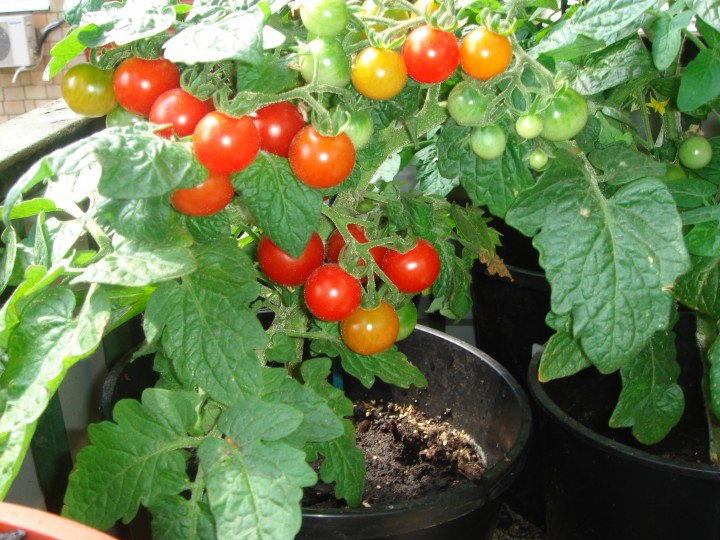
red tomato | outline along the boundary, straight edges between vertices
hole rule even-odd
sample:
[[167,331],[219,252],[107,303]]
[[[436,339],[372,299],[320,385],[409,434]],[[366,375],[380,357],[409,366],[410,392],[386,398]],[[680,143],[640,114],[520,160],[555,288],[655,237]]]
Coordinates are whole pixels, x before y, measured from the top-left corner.
[[439,83],[448,79],[458,66],[460,53],[457,40],[453,34],[435,28],[429,25],[423,25],[413,30],[406,38],[402,47],[402,56],[409,76],[420,83],[431,84]]
[[460,63],[464,71],[472,77],[482,80],[487,80],[505,71],[511,62],[512,56],[512,48],[508,38],[494,33],[485,27],[478,27],[467,34],[462,40],[460,46]]
[[257,254],[258,262],[262,271],[274,282],[286,286],[297,286],[303,284],[311,273],[323,263],[324,255],[324,248],[322,240],[317,233],[313,233],[302,254],[296,258],[291,256],[280,248],[265,235],[261,237],[258,245]]
[[349,137],[344,132],[334,137],[320,135],[311,124],[298,131],[291,143],[288,156],[290,167],[297,178],[306,185],[316,188],[327,188],[340,184],[350,175],[355,163],[355,149]]
[[260,148],[275,155],[287,158],[290,144],[295,135],[305,126],[305,122],[299,110],[288,102],[279,102],[262,107],[250,115],[260,136]]
[[438,253],[432,245],[423,239],[418,239],[416,246],[405,253],[393,250],[387,250],[383,259],[381,269],[391,281],[402,293],[418,293],[432,285],[439,274],[440,268],[440,261]]
[[[334,263],[338,263],[340,254],[346,243],[340,232],[336,229],[330,235],[326,244],[326,257],[329,262]],[[367,243],[368,241],[364,229],[356,224],[348,224],[348,230],[352,237],[360,243]],[[384,255],[387,249],[381,246],[377,246],[370,249],[369,252],[378,266],[380,266]],[[359,264],[364,265],[364,261],[359,261]]]
[[192,137],[193,150],[199,161],[211,171],[228,174],[236,173],[250,165],[257,155],[260,145],[260,138],[253,122],[247,115],[237,118],[229,116],[217,111],[213,111],[203,117],[197,125]]
[[176,65],[165,59],[148,60],[132,57],[125,60],[116,68],[113,78],[113,87],[116,99],[121,106],[132,113],[143,116],[148,116],[152,106],[156,99],[166,91],[180,86],[180,73]]
[[151,107],[149,114],[149,121],[156,124],[171,124],[172,126],[155,133],[168,139],[174,132],[177,137],[186,137],[192,135],[197,125],[202,118],[215,109],[211,100],[202,101],[180,88],[175,88],[165,92],[158,97]]
[[376,308],[366,309],[359,307],[349,316],[340,322],[340,332],[344,343],[350,350],[363,355],[373,355],[387,350],[397,339],[400,327],[399,318],[395,310],[382,300]]
[[310,312],[316,317],[325,321],[339,321],[349,316],[359,306],[362,296],[362,289],[359,281],[343,269],[338,264],[325,264],[314,270],[305,282],[304,291],[304,300]]
[[175,191],[171,196],[171,203],[175,209],[184,214],[192,216],[208,216],[216,213],[225,208],[232,198],[235,192],[228,175],[210,172],[207,178],[203,183],[191,188],[182,188]]

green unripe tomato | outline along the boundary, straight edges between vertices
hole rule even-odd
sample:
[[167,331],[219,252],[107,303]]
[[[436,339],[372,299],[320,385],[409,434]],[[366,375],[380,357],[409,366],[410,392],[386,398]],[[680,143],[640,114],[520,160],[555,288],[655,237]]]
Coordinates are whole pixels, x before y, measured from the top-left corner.
[[586,101],[580,94],[568,87],[565,91],[553,98],[547,108],[542,112],[542,120],[543,126],[540,136],[551,141],[565,141],[573,138],[582,130],[587,122],[589,114]]
[[465,126],[475,126],[481,124],[484,119],[489,105],[491,101],[491,97],[483,93],[476,84],[469,81],[462,81],[455,86],[451,91],[448,97],[448,112],[453,120],[459,124]]
[[417,309],[414,303],[411,301],[405,304],[397,310],[400,325],[399,328],[399,332],[396,341],[399,341],[408,337],[414,330],[417,323],[418,315]]
[[501,156],[505,149],[506,145],[506,137],[502,128],[496,125],[485,126],[477,127],[472,130],[470,137],[470,145],[474,153],[481,158],[489,160]]
[[344,133],[348,135],[356,150],[365,146],[371,138],[374,130],[372,118],[368,110],[345,110],[350,119],[344,129]]
[[681,164],[688,169],[698,169],[707,166],[712,158],[712,147],[705,137],[695,135],[682,142],[678,151],[678,157]]
[[340,35],[346,28],[349,18],[349,12],[345,0],[302,0],[300,7],[300,16],[303,23],[308,32],[318,37],[335,37]]
[[545,151],[539,148],[537,148],[529,155],[528,159],[529,165],[533,170],[540,171],[544,169],[548,162],[549,158]]
[[319,84],[341,87],[345,87],[350,81],[350,64],[348,56],[339,41],[334,38],[316,38],[309,42],[306,49],[300,56],[301,75],[307,83],[315,80]]
[[533,139],[539,136],[543,128],[542,118],[536,114],[529,114],[518,117],[515,123],[515,130],[519,136],[525,139]]
[[684,180],[688,178],[684,170],[679,166],[674,163],[666,163],[666,172],[660,179],[664,182],[671,182],[679,180]]

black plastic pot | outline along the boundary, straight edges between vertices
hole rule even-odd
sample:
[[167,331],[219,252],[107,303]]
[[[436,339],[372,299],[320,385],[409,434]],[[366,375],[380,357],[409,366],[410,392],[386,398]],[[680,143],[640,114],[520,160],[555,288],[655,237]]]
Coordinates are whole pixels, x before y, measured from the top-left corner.
[[[402,403],[417,403],[423,411],[433,416],[445,415],[450,408],[452,424],[470,434],[484,450],[488,468],[484,476],[478,481],[402,504],[355,509],[304,509],[302,529],[296,538],[306,540],[354,539],[417,540],[490,540],[496,528],[501,504],[508,488],[517,478],[525,463],[527,446],[531,427],[531,414],[527,397],[517,381],[501,366],[485,353],[448,335],[420,325],[412,335],[397,345],[423,371],[429,383],[426,390],[404,390],[377,382],[371,390],[349,384],[346,389],[348,395],[356,399],[371,397],[389,399]],[[103,408],[108,410],[114,402],[124,397],[138,397],[142,388],[154,383],[154,375],[148,372],[149,362],[138,362],[122,367],[122,361],[110,373],[103,390]],[[134,540],[149,538],[148,521],[146,516],[142,523],[135,523],[131,531],[123,536]]]
[[[536,419],[540,426],[544,459],[547,539],[552,540],[674,540],[678,539],[717,540],[720,536],[720,468],[695,461],[663,457],[633,441],[627,430],[609,430],[607,423],[620,391],[620,382],[617,376],[602,375],[591,368],[569,378],[541,384],[537,381],[539,354],[531,363],[529,373],[529,391],[543,413]],[[703,430],[702,406],[693,397],[697,392],[686,391],[686,411],[678,427],[668,436],[678,448],[686,444],[685,434]],[[699,360],[682,358],[683,372],[680,382],[681,386],[697,384],[696,373],[687,373]],[[683,336],[679,333],[679,351]]]

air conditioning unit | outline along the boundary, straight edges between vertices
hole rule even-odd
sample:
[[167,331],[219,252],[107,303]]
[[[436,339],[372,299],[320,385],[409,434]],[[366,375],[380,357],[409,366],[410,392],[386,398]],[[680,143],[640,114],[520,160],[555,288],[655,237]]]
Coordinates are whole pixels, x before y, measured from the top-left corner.
[[33,22],[32,15],[9,15],[7,16],[0,16],[0,68],[29,66],[35,63],[36,59],[35,51],[37,44],[37,38]]

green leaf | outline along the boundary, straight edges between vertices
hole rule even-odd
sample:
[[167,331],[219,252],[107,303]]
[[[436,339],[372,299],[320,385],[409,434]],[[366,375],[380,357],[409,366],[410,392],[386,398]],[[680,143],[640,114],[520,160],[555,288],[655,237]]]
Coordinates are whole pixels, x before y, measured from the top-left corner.
[[468,313],[472,306],[470,269],[472,262],[470,257],[457,258],[455,251],[455,244],[450,242],[442,242],[436,247],[441,261],[441,271],[432,286],[433,300],[426,310],[430,313],[438,311],[445,317],[458,321]]
[[137,287],[154,284],[184,276],[195,270],[196,261],[188,248],[181,246],[142,243],[128,240],[120,243],[114,251],[88,267],[78,276],[74,278],[73,283],[99,283]]
[[127,524],[134,516],[141,504],[151,506],[162,497],[177,495],[189,485],[186,469],[188,456],[185,449],[196,443],[187,434],[188,428],[196,423],[200,397],[196,393],[155,389],[147,389],[143,394],[142,403],[129,399],[118,402],[113,411],[114,422],[104,422],[90,426],[89,433],[91,444],[79,452],[75,469],[70,478],[63,515],[102,530],[108,529],[120,518]]
[[438,141],[438,171],[444,178],[459,178],[462,186],[471,198],[474,206],[487,206],[492,214],[502,217],[521,191],[532,185],[533,179],[528,169],[523,163],[517,137],[510,135],[505,152],[501,157],[491,160],[485,160],[477,156],[470,150],[469,143],[470,128],[460,126],[452,121],[448,121],[443,128]]
[[[701,18],[696,20],[696,27],[704,39],[708,46],[715,48],[720,47],[720,14],[718,14],[716,9],[714,16],[715,22],[713,27]],[[712,12],[709,10],[706,14],[712,19]]]
[[713,0],[685,0],[685,4],[691,9],[697,13],[702,20],[716,29],[720,29],[720,14],[717,8],[717,3]]
[[689,62],[681,77],[680,87],[677,98],[677,103],[679,110],[685,112],[694,110],[720,94],[720,49],[701,49],[693,60]]
[[682,30],[686,28],[690,22],[693,15],[691,11],[683,11],[674,18],[661,14],[653,24],[652,28],[655,35],[652,45],[652,55],[654,64],[658,70],[663,71],[667,69],[676,59],[679,53],[682,42]]
[[639,152],[633,148],[620,143],[611,145],[600,149],[594,150],[588,154],[588,158],[592,164],[604,172],[604,180],[612,184],[625,184],[634,180],[651,177],[660,178],[666,173],[666,165],[645,154]]
[[685,239],[688,250],[692,255],[707,257],[716,257],[720,256],[720,221],[712,221],[701,223],[696,225],[686,234]]
[[640,351],[655,332],[666,328],[672,299],[668,292],[678,277],[688,269],[688,257],[682,236],[680,219],[672,196],[660,180],[644,179],[626,184],[611,197],[605,198],[594,179],[587,176],[581,163],[571,156],[558,154],[536,185],[523,193],[507,216],[508,223],[528,236],[535,236],[533,243],[540,253],[540,260],[552,289],[552,310],[557,314],[572,314],[572,334],[595,366],[602,372],[614,371]]
[[202,23],[191,26],[180,32],[165,43],[164,48],[164,57],[175,63],[189,64],[218,62],[225,60],[236,60],[258,66],[263,60],[262,32],[265,21],[265,15],[259,7],[255,7],[248,10],[234,12],[218,21],[207,23]]
[[137,199],[105,199],[101,201],[95,211],[99,219],[106,220],[120,235],[130,239],[146,242],[164,242],[170,240],[176,231],[171,229],[171,218],[173,212],[166,196]]
[[710,368],[709,375],[710,405],[716,418],[720,419],[720,341],[716,338],[707,353],[708,360]]
[[543,351],[538,370],[538,377],[541,382],[545,382],[556,379],[572,375],[590,366],[590,362],[583,352],[578,341],[574,339],[564,328],[550,337]]
[[646,444],[655,444],[664,438],[673,426],[679,422],[684,408],[684,399],[682,390],[676,382],[680,373],[680,367],[675,358],[675,334],[671,332],[658,332],[643,351],[633,359],[625,363],[621,368],[622,388],[617,404],[609,422],[610,427],[632,427],[632,433],[639,442]]
[[65,21],[71,26],[75,26],[79,24],[83,15],[88,12],[99,10],[106,1],[107,0],[66,0],[63,5],[63,13]]
[[[196,498],[188,499],[180,495],[158,497],[148,506],[152,516],[152,538],[156,540],[202,540],[216,537],[215,525],[207,502]],[[193,491],[199,488],[193,486]]]
[[280,441],[258,442],[236,445],[227,440],[211,438],[203,442],[199,449],[200,464],[206,478],[207,492],[211,510],[217,529],[217,538],[293,539],[300,528],[302,516],[300,504],[303,487],[314,485],[317,479],[314,472],[305,461],[305,453]]
[[287,437],[297,429],[303,421],[303,413],[297,408],[285,404],[268,402],[254,397],[250,397],[238,400],[222,414],[218,425],[220,429],[237,443],[241,444],[258,440],[274,441]]
[[51,58],[47,65],[43,74],[43,80],[48,81],[60,73],[65,66],[85,50],[86,46],[78,40],[82,28],[74,28],[51,49]]
[[353,402],[349,399],[341,389],[335,387],[328,382],[331,372],[332,361],[328,358],[324,357],[318,357],[304,360],[301,365],[301,374],[306,386],[311,388],[324,399],[335,413],[338,417],[351,416],[354,410]]
[[418,186],[421,192],[430,195],[437,195],[444,197],[461,184],[459,178],[448,179],[441,175],[438,169],[437,160],[438,151],[436,145],[429,145],[415,153],[414,159],[416,160],[416,176],[418,180]]
[[720,137],[713,137],[707,140],[710,142],[712,149],[712,157],[710,163],[706,166],[695,171],[701,177],[717,185],[720,185]]
[[2,234],[2,239],[4,244],[4,248],[0,265],[0,292],[4,291],[10,281],[15,263],[17,251],[17,235],[13,227],[7,227]]
[[52,212],[57,210],[54,201],[44,198],[36,198],[15,204],[10,211],[9,219],[22,219],[36,215],[42,212]]
[[711,183],[698,178],[683,178],[683,179],[672,181],[666,184],[672,195],[677,205],[682,208],[694,208],[712,204],[712,198],[717,192],[717,187]]
[[427,381],[421,371],[410,363],[404,354],[392,348],[384,352],[370,356],[361,355],[345,348],[340,350],[342,367],[346,372],[359,380],[365,387],[370,388],[374,383],[376,377],[389,384],[403,388],[407,388],[411,385],[421,388],[427,386]]
[[106,2],[100,10],[85,13],[80,22],[82,26],[78,37],[80,41],[89,47],[99,47],[113,43],[120,46],[160,34],[172,26],[176,18],[175,11],[167,0],[126,0],[122,2]]
[[66,288],[55,288],[40,292],[24,309],[8,344],[6,366],[0,377],[0,390],[3,396],[3,412],[0,423],[0,497],[5,495],[20,467],[40,416],[71,366],[94,351],[99,344],[106,324],[110,316],[110,305],[103,292],[94,287],[89,291],[81,308],[77,311],[75,298],[71,290]]
[[720,321],[720,257],[711,257],[691,256],[691,270],[680,277],[674,288],[674,293],[681,303],[695,310],[708,315]]
[[149,299],[143,324],[147,338],[151,343],[162,337],[162,345],[167,355],[172,359],[177,377],[185,384],[191,387],[200,386],[220,403],[229,404],[245,396],[257,395],[261,384],[261,368],[255,351],[264,347],[267,339],[264,329],[249,305],[260,293],[252,260],[231,240],[196,247],[194,253],[198,265],[196,271],[184,277],[181,284],[169,282],[158,288]]
[[260,92],[267,93],[280,93],[297,85],[298,79],[298,72],[289,68],[286,59],[278,58],[272,55],[265,54],[262,61],[258,64],[250,64],[239,62],[236,65],[237,73],[238,91]]
[[344,435],[327,442],[311,444],[308,448],[309,452],[322,454],[323,458],[320,468],[320,479],[327,483],[335,483],[334,489],[335,495],[338,499],[344,499],[349,506],[354,507],[359,505],[362,500],[365,481],[365,457],[362,451],[356,446],[354,425],[348,420],[343,420]]
[[303,252],[312,234],[319,226],[322,196],[318,190],[310,188],[299,182],[290,169],[287,159],[261,152],[250,166],[232,178],[235,189],[242,193],[243,200],[247,205],[261,228],[280,248],[292,256],[297,257]]
[[567,60],[599,50],[635,33],[647,11],[653,8],[659,10],[662,3],[658,0],[608,0],[601,2],[592,2],[580,6],[571,17],[560,22],[529,52],[536,56],[542,54],[551,55],[557,60]]

